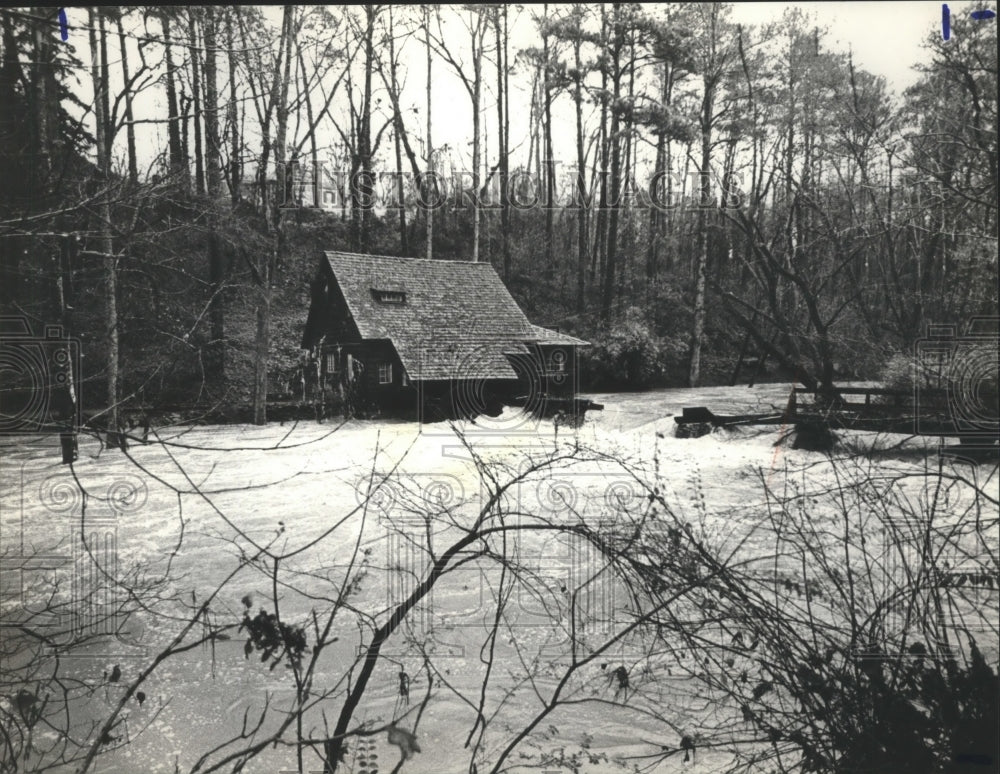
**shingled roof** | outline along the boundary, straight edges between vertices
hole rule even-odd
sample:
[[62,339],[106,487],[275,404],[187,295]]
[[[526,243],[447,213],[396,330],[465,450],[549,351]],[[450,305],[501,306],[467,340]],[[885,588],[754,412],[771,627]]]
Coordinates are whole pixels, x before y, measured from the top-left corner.
[[[530,324],[490,263],[325,252],[325,257],[362,338],[391,340],[411,380],[462,378],[493,379],[514,379],[518,377],[505,354],[528,353],[530,343],[586,345],[584,341]],[[404,301],[378,301],[378,292],[406,295]]]

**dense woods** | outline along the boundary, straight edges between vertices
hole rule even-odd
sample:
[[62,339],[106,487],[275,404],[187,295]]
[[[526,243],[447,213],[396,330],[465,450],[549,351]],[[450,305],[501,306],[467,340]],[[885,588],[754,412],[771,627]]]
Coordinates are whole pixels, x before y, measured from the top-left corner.
[[288,391],[320,248],[492,262],[531,319],[592,341],[583,368],[585,390],[708,383],[783,377],[815,388],[849,377],[882,378],[887,363],[904,364],[929,323],[964,325],[997,309],[997,26],[954,14],[950,39],[929,28],[916,82],[901,95],[858,65],[804,12],[792,8],[774,25],[737,25],[727,4],[608,4],[532,6],[102,7],[69,10],[65,42],[56,8],[4,9],[0,71],[0,288],[4,314],[25,315],[40,336],[45,325],[58,324],[81,341],[83,406],[109,428],[118,426],[117,407],[156,404],[251,405],[256,422],[266,421],[266,397]]

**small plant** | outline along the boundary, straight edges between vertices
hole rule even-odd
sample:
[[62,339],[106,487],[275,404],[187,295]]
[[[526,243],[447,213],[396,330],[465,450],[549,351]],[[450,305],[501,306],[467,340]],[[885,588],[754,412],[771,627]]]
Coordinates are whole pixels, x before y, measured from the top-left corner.
[[287,656],[289,667],[300,668],[303,654],[308,650],[304,628],[291,626],[280,621],[275,613],[269,613],[261,608],[255,617],[251,618],[248,598],[244,598],[245,614],[238,631],[246,629],[249,637],[244,649],[246,660],[256,650],[261,652],[261,662],[271,661],[270,667],[271,671]]

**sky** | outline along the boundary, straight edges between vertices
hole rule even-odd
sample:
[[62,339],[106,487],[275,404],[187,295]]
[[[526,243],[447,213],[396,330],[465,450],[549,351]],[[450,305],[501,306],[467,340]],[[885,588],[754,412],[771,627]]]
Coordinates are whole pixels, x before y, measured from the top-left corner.
[[[927,1],[864,2],[856,0],[850,2],[764,3],[734,3],[733,20],[745,24],[777,21],[786,9],[797,6],[815,16],[818,24],[829,28],[828,46],[835,50],[852,50],[856,66],[886,77],[889,87],[899,94],[918,79],[918,74],[911,68],[927,54],[920,48],[929,30],[941,27],[942,3]],[[972,6],[979,7],[980,3],[950,2],[949,7],[953,14],[966,13]]]

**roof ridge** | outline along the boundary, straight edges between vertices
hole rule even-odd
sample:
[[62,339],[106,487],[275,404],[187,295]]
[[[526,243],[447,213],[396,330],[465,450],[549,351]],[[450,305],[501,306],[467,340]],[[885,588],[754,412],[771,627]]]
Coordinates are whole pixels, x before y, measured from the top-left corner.
[[324,250],[324,255],[337,255],[349,257],[376,259],[386,259],[404,261],[419,261],[445,264],[443,263],[453,264],[458,263],[466,265],[480,265],[494,268],[490,261],[480,261],[458,260],[435,258],[400,256],[380,254],[365,254],[347,251],[337,250]]

